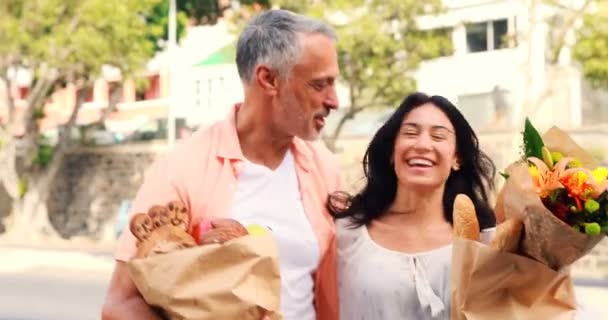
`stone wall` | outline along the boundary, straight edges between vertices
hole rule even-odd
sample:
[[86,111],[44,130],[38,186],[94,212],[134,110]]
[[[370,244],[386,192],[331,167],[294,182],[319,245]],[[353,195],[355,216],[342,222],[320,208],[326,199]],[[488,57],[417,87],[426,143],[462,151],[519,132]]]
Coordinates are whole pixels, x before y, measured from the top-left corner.
[[12,208],[12,204],[11,199],[9,195],[0,182],[0,233],[3,233],[5,231],[5,227],[2,221],[6,217],[11,213]]
[[119,206],[123,200],[129,201],[133,199],[142,181],[145,171],[157,155],[164,147],[160,145],[131,145],[127,146],[119,146],[76,149],[68,153],[56,180],[48,204],[50,220],[63,237],[86,236],[97,238],[107,236],[104,232],[113,227],[116,221]]

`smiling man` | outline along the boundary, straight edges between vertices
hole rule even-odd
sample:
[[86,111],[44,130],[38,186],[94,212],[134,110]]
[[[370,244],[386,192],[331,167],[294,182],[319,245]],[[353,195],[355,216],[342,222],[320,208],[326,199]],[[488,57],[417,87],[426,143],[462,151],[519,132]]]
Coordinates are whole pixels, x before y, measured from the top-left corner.
[[[179,200],[186,204],[195,221],[218,218],[232,218],[244,224],[254,223],[269,226],[278,244],[282,281],[281,310],[286,320],[337,320],[337,301],[334,254],[334,223],[325,207],[327,194],[340,189],[338,167],[332,155],[317,140],[330,112],[338,107],[335,84],[339,72],[334,31],[323,23],[283,10],[271,10],[252,18],[238,39],[236,62],[244,90],[245,101],[236,105],[227,119],[196,133],[153,164],[134,202],[132,213],[145,212],[153,205]],[[125,263],[135,255],[135,237],[128,231],[124,232],[116,256],[116,266],[103,310],[103,319],[159,319],[144,302],[129,276]]]

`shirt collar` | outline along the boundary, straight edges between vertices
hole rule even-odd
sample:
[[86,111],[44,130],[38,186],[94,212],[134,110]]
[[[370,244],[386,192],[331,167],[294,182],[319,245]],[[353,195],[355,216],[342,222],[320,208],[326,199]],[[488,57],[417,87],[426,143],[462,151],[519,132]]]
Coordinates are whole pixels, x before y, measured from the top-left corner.
[[[218,144],[217,155],[218,157],[231,160],[245,161],[245,158],[242,152],[237,134],[236,123],[236,115],[242,104],[237,102],[234,106],[226,120],[220,124],[219,131],[220,131]],[[297,164],[302,167],[305,171],[309,171],[313,155],[308,143],[299,138],[295,137],[293,138],[291,149]]]

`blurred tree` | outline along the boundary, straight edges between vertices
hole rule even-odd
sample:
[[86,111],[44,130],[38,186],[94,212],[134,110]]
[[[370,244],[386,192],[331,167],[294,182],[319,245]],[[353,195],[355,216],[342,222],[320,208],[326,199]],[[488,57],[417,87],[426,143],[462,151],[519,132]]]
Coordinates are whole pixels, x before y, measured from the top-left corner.
[[[155,51],[149,37],[161,37],[161,30],[146,23],[146,18],[161,0],[33,0],[29,1],[3,0],[0,4],[0,76],[6,99],[7,113],[0,123],[0,180],[13,200],[12,213],[4,223],[9,231],[28,234],[32,236],[42,234],[57,235],[47,216],[46,205],[52,183],[55,178],[70,142],[71,134],[80,109],[87,96],[91,91],[94,80],[99,77],[103,66],[118,68],[124,78],[140,71]],[[59,130],[57,142],[53,145],[40,132],[39,120],[44,116],[44,106],[53,93],[69,83],[77,87],[77,97],[74,105],[68,106],[69,119]],[[16,70],[26,70],[32,74],[33,78],[21,116],[17,117],[14,97],[10,94]],[[26,129],[17,136],[18,128]]]
[[597,6],[595,11],[585,14],[583,21],[583,25],[577,32],[578,40],[574,47],[574,57],[581,63],[585,76],[594,87],[608,88],[608,2],[604,1],[596,1]]
[[[526,0],[529,20],[528,25],[521,37],[527,44],[527,59],[524,67],[525,73],[524,97],[520,111],[515,115],[516,123],[523,125],[525,116],[535,117],[536,113],[555,92],[556,88],[554,84],[559,78],[555,73],[560,71],[560,61],[566,49],[574,49],[575,57],[582,61],[587,59],[582,53],[588,53],[587,46],[597,40],[600,41],[602,32],[606,34],[605,30],[593,32],[596,20],[589,15],[593,5],[601,2],[596,0],[587,0],[575,2],[566,2],[558,0]],[[539,39],[538,34],[544,33],[544,25],[548,26],[547,39],[544,43],[535,39]],[[542,62],[535,58],[545,48]],[[546,71],[542,73],[536,72],[540,63]],[[586,28],[579,28],[580,20],[585,20]],[[601,59],[601,53],[597,51],[591,55]],[[585,72],[589,77],[591,75],[587,65]],[[600,70],[596,65],[593,72]],[[591,76],[590,80],[595,81]]]
[[[165,49],[168,36],[169,12],[170,4],[170,0],[159,0],[146,16],[146,22],[152,30],[147,36],[148,40],[152,42],[156,50],[160,50]],[[189,22],[189,12],[179,7],[179,2],[197,2],[196,0],[184,1],[177,0],[176,4],[177,6],[176,20],[177,24],[177,41],[185,35],[186,27]]]
[[238,11],[245,10],[255,7],[270,8],[270,0],[242,0],[238,1],[230,0],[177,0],[177,6],[178,10],[186,14],[195,25],[214,24],[223,16],[226,10],[232,10],[237,9]]
[[273,2],[283,8],[319,18],[329,22],[336,28],[339,37],[338,46],[339,62],[341,71],[340,81],[345,84],[350,93],[345,110],[337,126],[324,140],[330,149],[335,149],[335,142],[338,138],[345,123],[364,109],[394,107],[410,92],[416,89],[416,83],[413,74],[423,60],[452,54],[451,30],[440,30],[426,31],[419,28],[416,18],[423,15],[439,12],[441,1],[393,0],[386,1],[366,0],[331,0],[325,1],[277,0]]

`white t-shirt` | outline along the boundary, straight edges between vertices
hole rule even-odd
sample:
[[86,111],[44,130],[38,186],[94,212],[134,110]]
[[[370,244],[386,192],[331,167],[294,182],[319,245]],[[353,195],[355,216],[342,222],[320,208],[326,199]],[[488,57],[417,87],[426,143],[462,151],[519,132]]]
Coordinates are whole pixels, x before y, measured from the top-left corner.
[[320,260],[320,250],[318,241],[306,214],[302,203],[293,155],[289,151],[280,166],[273,171],[266,167],[246,161],[243,168],[238,177],[238,187],[232,203],[231,217],[245,225],[255,223],[269,227],[277,243],[280,261],[281,277],[281,312],[286,320],[314,320],[316,316],[313,304],[314,294],[314,284],[312,274],[317,268]]

